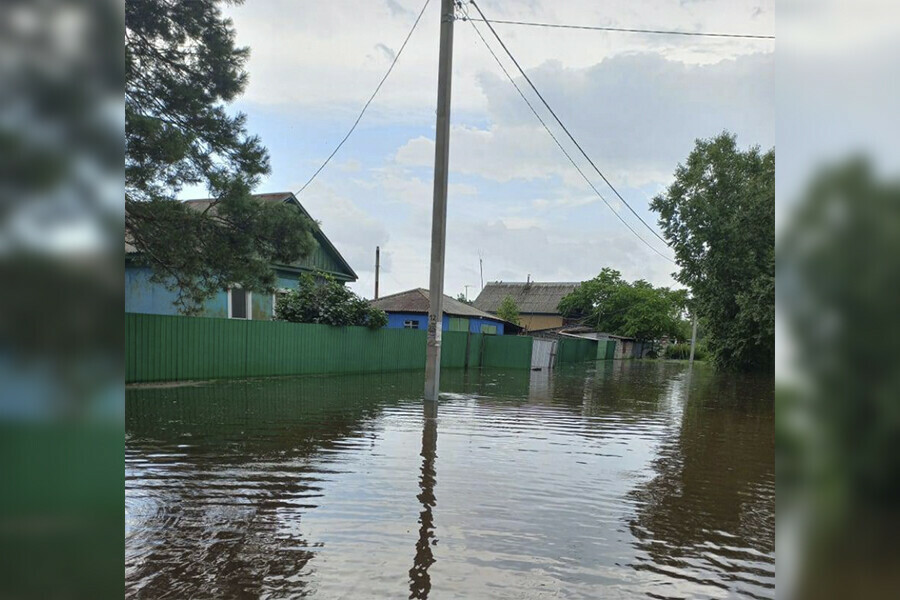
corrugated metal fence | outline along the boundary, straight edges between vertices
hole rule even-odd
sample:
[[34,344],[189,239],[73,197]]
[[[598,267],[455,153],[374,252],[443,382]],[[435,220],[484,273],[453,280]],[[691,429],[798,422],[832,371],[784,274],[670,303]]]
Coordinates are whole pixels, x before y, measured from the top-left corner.
[[[421,330],[391,329],[370,330],[363,327],[334,327],[326,325],[202,318],[126,313],[126,383],[309,374],[377,372],[424,369],[426,332]],[[495,336],[462,332],[442,332],[442,368],[486,367],[530,368],[532,339],[524,336]]]
[[564,337],[560,337],[558,341],[557,360],[557,364],[565,364],[589,361],[597,359],[597,353],[598,341],[586,338]]

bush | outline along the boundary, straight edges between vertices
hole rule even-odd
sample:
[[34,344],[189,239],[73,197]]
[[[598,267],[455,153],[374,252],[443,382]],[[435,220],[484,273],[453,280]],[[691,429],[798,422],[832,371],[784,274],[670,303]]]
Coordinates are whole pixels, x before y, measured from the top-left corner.
[[327,274],[317,272],[316,276],[305,274],[300,277],[297,288],[282,295],[276,300],[276,320],[303,323],[318,323],[339,326],[365,326],[375,330],[387,325],[387,316],[384,311],[370,306],[366,300],[358,296]]
[[[690,343],[679,343],[677,344],[671,344],[666,347],[664,355],[666,359],[677,360],[688,360],[690,357]],[[695,360],[704,360],[707,356],[707,351],[704,345],[698,344],[695,349]]]

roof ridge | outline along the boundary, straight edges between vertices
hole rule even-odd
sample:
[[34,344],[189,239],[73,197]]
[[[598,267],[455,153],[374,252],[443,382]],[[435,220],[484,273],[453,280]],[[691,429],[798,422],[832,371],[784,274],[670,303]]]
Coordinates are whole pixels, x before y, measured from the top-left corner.
[[371,301],[378,301],[384,299],[411,293],[417,290],[413,289],[411,290],[406,290],[386,295],[382,295],[377,298]]

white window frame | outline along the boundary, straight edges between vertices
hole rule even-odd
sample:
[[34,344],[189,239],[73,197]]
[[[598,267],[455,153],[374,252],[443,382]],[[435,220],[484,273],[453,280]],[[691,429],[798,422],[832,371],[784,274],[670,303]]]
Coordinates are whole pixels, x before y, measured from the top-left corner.
[[[404,320],[403,328],[406,329],[417,330],[419,329],[420,321],[416,319],[411,319],[407,320]],[[415,326],[408,326],[408,324],[415,324]]]
[[252,291],[246,291],[246,318],[238,318],[232,316],[232,298],[231,293],[233,289],[244,289],[239,286],[233,286],[227,289],[227,313],[229,319],[244,320],[252,320]]
[[278,295],[283,293],[287,293],[291,291],[290,288],[286,288],[282,287],[283,288],[277,288],[275,292],[271,294],[272,304],[272,319],[274,320],[276,317],[276,303]]

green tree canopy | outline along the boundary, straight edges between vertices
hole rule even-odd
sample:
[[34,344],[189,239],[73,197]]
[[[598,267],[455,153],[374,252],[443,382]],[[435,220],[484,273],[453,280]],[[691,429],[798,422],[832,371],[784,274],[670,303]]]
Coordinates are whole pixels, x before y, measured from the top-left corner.
[[520,326],[520,315],[519,308],[513,296],[507,295],[501,302],[497,310],[497,316],[506,321]]
[[692,305],[704,323],[709,348],[718,368],[748,370],[772,369],[774,365],[774,296],[775,288],[774,231],[774,190],[775,156],[774,149],[762,154],[757,146],[745,151],[738,149],[734,135],[723,133],[714,139],[698,140],[686,163],[677,166],[674,184],[652,201],[651,208],[659,213],[659,222],[675,253],[680,270],[676,275],[676,280],[692,289]]
[[364,299],[359,297],[329,274],[319,272],[315,274],[302,274],[296,288],[280,295],[276,302],[276,320],[303,323],[319,323],[337,326],[366,326],[373,329],[381,328],[387,324],[387,316],[384,311],[373,307]]
[[[258,137],[246,133],[244,114],[229,115],[225,107],[243,91],[248,79],[244,66],[250,51],[235,46],[235,32],[231,20],[223,17],[220,7],[224,0],[192,0],[186,3],[163,0],[128,0],[125,5],[126,65],[125,115],[126,135],[125,183],[126,235],[144,261],[153,268],[153,278],[179,293],[176,303],[182,312],[191,313],[216,292],[230,285],[271,292],[275,282],[271,262],[290,263],[313,250],[313,223],[291,206],[253,201],[250,191],[269,170],[268,154]],[[204,186],[214,204],[204,211],[195,211],[175,199],[184,186]]]
[[472,301],[467,299],[464,293],[459,293],[457,296],[456,300],[463,303],[468,305],[472,305],[473,303]]
[[605,267],[595,278],[581,283],[579,287],[560,301],[558,308],[562,314],[568,317],[581,319],[583,323],[603,332],[649,340],[657,339],[664,336],[681,339],[684,328],[682,315],[686,299],[686,291],[653,286],[642,279],[631,283],[624,280],[619,271]]

